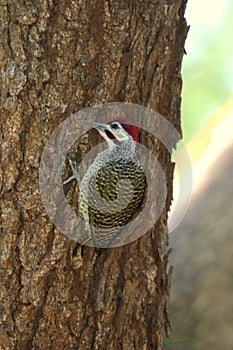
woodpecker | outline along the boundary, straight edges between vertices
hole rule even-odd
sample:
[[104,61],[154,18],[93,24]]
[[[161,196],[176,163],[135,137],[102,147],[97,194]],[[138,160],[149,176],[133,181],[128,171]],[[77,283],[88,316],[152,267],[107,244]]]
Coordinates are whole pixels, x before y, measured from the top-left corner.
[[64,184],[68,183],[75,178],[79,183],[79,210],[82,215],[85,222],[85,230],[88,236],[83,245],[92,238],[94,247],[100,248],[107,247],[117,238],[123,226],[128,222],[141,206],[145,195],[146,179],[142,165],[137,155],[136,144],[138,141],[138,128],[123,121],[113,121],[108,124],[93,122],[89,122],[107,142],[107,148],[100,152],[89,167],[80,181],[76,163],[69,158],[69,161],[73,174]]

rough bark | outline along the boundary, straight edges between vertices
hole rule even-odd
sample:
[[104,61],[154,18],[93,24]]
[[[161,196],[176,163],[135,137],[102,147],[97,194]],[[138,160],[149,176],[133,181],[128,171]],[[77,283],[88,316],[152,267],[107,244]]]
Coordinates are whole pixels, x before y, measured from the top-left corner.
[[[173,167],[168,153],[162,145],[151,143],[166,174],[168,193],[166,207],[155,227],[139,240],[124,247],[96,252],[93,248],[80,246],[67,238],[50,222],[41,201],[38,183],[38,169],[44,145],[53,131],[68,115],[90,105],[112,101],[134,102],[152,108],[162,114],[180,131],[180,102],[181,82],[180,71],[187,28],[184,18],[185,0],[127,1],[41,0],[37,1],[3,0],[0,8],[2,32],[1,55],[1,167],[0,179],[1,187],[1,326],[0,349],[162,349],[163,328],[168,328],[167,307],[169,292],[169,274],[167,270],[167,214],[171,200]],[[144,134],[141,139],[147,145],[147,139]]]

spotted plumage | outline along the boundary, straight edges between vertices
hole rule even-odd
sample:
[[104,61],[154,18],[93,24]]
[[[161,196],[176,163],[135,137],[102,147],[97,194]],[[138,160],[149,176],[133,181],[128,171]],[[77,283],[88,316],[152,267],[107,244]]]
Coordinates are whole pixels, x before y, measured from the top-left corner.
[[108,147],[103,151],[98,154],[84,175],[80,183],[79,190],[79,209],[84,219],[88,233],[93,242],[96,247],[107,247],[116,239],[122,228],[132,217],[140,207],[144,198],[146,180],[143,168],[138,158],[135,140],[138,141],[138,128],[130,126],[132,132],[128,133],[119,122],[113,122],[110,124],[92,123],[93,125],[108,143]]

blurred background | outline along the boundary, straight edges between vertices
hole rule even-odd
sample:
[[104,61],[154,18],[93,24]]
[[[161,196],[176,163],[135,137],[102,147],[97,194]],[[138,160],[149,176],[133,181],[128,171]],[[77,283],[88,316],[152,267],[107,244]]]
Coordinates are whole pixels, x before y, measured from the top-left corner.
[[[191,161],[193,176],[193,185],[191,201],[186,213],[181,223],[174,230],[171,222],[176,221],[176,216],[180,214],[178,209],[183,210],[182,203],[177,202],[176,210],[170,213],[170,245],[172,249],[170,261],[174,268],[173,280],[171,294],[170,316],[173,328],[169,341],[191,338],[197,338],[202,340],[191,343],[172,345],[169,349],[210,350],[233,350],[233,344],[233,165],[233,19],[233,0],[188,0],[186,18],[190,28],[185,47],[188,55],[184,56],[182,71],[183,79],[182,110],[182,117],[183,139]],[[185,170],[178,174],[182,177],[180,191],[182,191],[182,178],[185,182]],[[174,194],[177,190],[177,185],[175,180]]]
[[184,141],[187,143],[205,124],[210,119],[223,107],[233,95],[233,0],[217,0],[213,1],[209,0],[188,0],[186,12],[186,18],[190,28],[185,46],[187,54],[184,58],[182,71],[183,79],[182,110],[182,120],[184,136]]

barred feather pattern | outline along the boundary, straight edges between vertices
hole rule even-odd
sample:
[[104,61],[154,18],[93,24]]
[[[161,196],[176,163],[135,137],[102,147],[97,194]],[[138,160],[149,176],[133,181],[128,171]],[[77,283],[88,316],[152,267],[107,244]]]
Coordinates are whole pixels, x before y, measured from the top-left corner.
[[80,210],[85,220],[89,225],[94,246],[99,247],[108,247],[116,238],[119,234],[122,228],[132,217],[140,207],[144,198],[146,183],[145,173],[136,153],[135,144],[132,140],[124,142],[121,146],[115,145],[108,149],[98,154],[96,158],[81,181],[80,192]]

